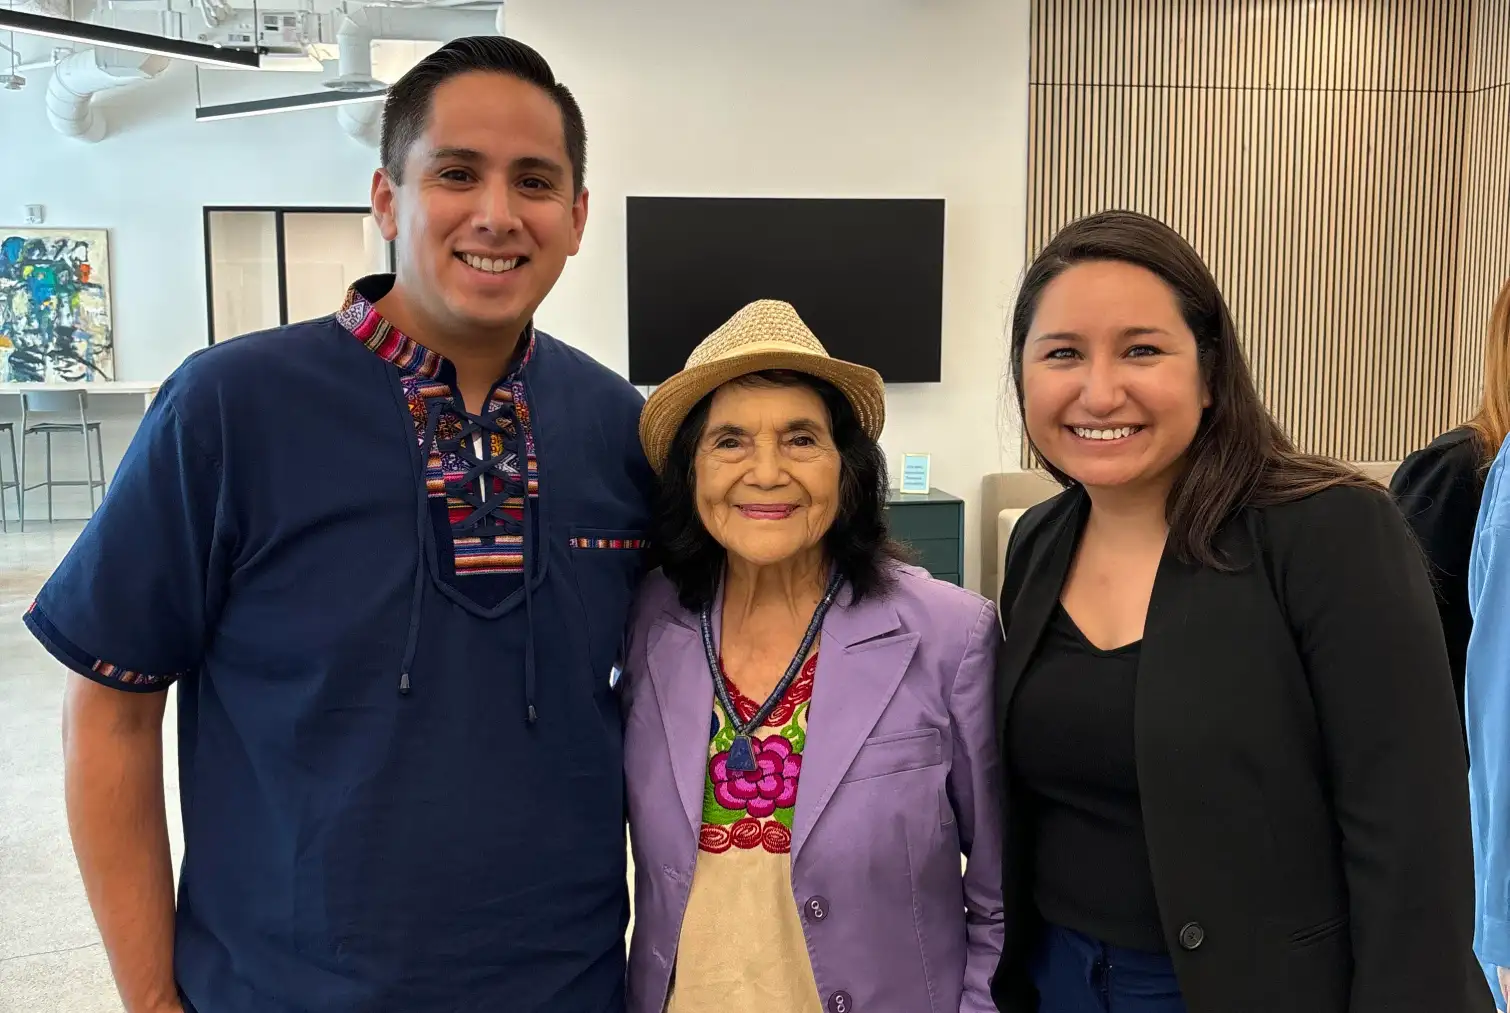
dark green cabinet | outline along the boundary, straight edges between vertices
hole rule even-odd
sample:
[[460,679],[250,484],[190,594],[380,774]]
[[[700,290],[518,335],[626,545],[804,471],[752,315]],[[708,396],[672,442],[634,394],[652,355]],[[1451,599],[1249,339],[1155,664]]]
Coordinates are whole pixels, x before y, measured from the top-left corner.
[[891,536],[908,546],[914,553],[916,562],[937,578],[962,586],[964,567],[964,504],[961,499],[935,489],[926,494],[903,493],[891,489],[886,503]]

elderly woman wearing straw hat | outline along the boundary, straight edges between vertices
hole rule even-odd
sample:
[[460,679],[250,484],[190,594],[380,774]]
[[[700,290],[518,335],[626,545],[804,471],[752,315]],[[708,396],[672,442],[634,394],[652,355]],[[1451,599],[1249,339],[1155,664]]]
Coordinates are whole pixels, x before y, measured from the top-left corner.
[[653,393],[642,413],[640,439],[661,480],[657,540],[662,566],[640,590],[622,671],[629,812],[636,868],[635,917],[628,981],[630,1013],[697,1013],[726,1009],[795,1013],[990,1011],[989,980],[1002,942],[997,760],[990,684],[1000,629],[990,602],[902,563],[886,533],[884,458],[876,441],[885,415],[883,383],[873,370],[830,358],[789,304],[762,300],[745,307],[694,351],[685,368]]

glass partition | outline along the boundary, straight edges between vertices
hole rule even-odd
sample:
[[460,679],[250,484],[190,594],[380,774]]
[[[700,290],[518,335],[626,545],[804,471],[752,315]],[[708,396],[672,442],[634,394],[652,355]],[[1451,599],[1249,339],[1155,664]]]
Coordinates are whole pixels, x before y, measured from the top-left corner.
[[392,270],[392,246],[384,241],[368,208],[214,207],[205,209],[206,268],[209,314],[209,344],[279,325],[325,316],[339,308],[349,285],[359,277]]

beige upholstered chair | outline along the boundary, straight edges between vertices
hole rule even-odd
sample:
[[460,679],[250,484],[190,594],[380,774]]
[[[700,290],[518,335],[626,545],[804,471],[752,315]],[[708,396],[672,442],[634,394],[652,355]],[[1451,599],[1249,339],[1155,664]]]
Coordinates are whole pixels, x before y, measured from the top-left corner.
[[1052,477],[1042,471],[1020,471],[989,474],[982,481],[981,541],[982,553],[981,592],[994,600],[999,597],[1004,553],[1012,525],[1031,506],[1057,495],[1062,489]]

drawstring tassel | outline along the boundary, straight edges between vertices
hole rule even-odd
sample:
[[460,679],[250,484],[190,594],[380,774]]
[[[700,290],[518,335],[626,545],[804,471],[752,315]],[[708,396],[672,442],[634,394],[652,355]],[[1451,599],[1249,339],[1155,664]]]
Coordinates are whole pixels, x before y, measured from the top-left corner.
[[527,722],[532,725],[536,723],[538,719],[538,717],[535,706],[531,703],[528,707],[527,718]]
[[406,696],[410,691],[410,676],[407,670],[401,673],[401,678],[399,684],[399,692]]

